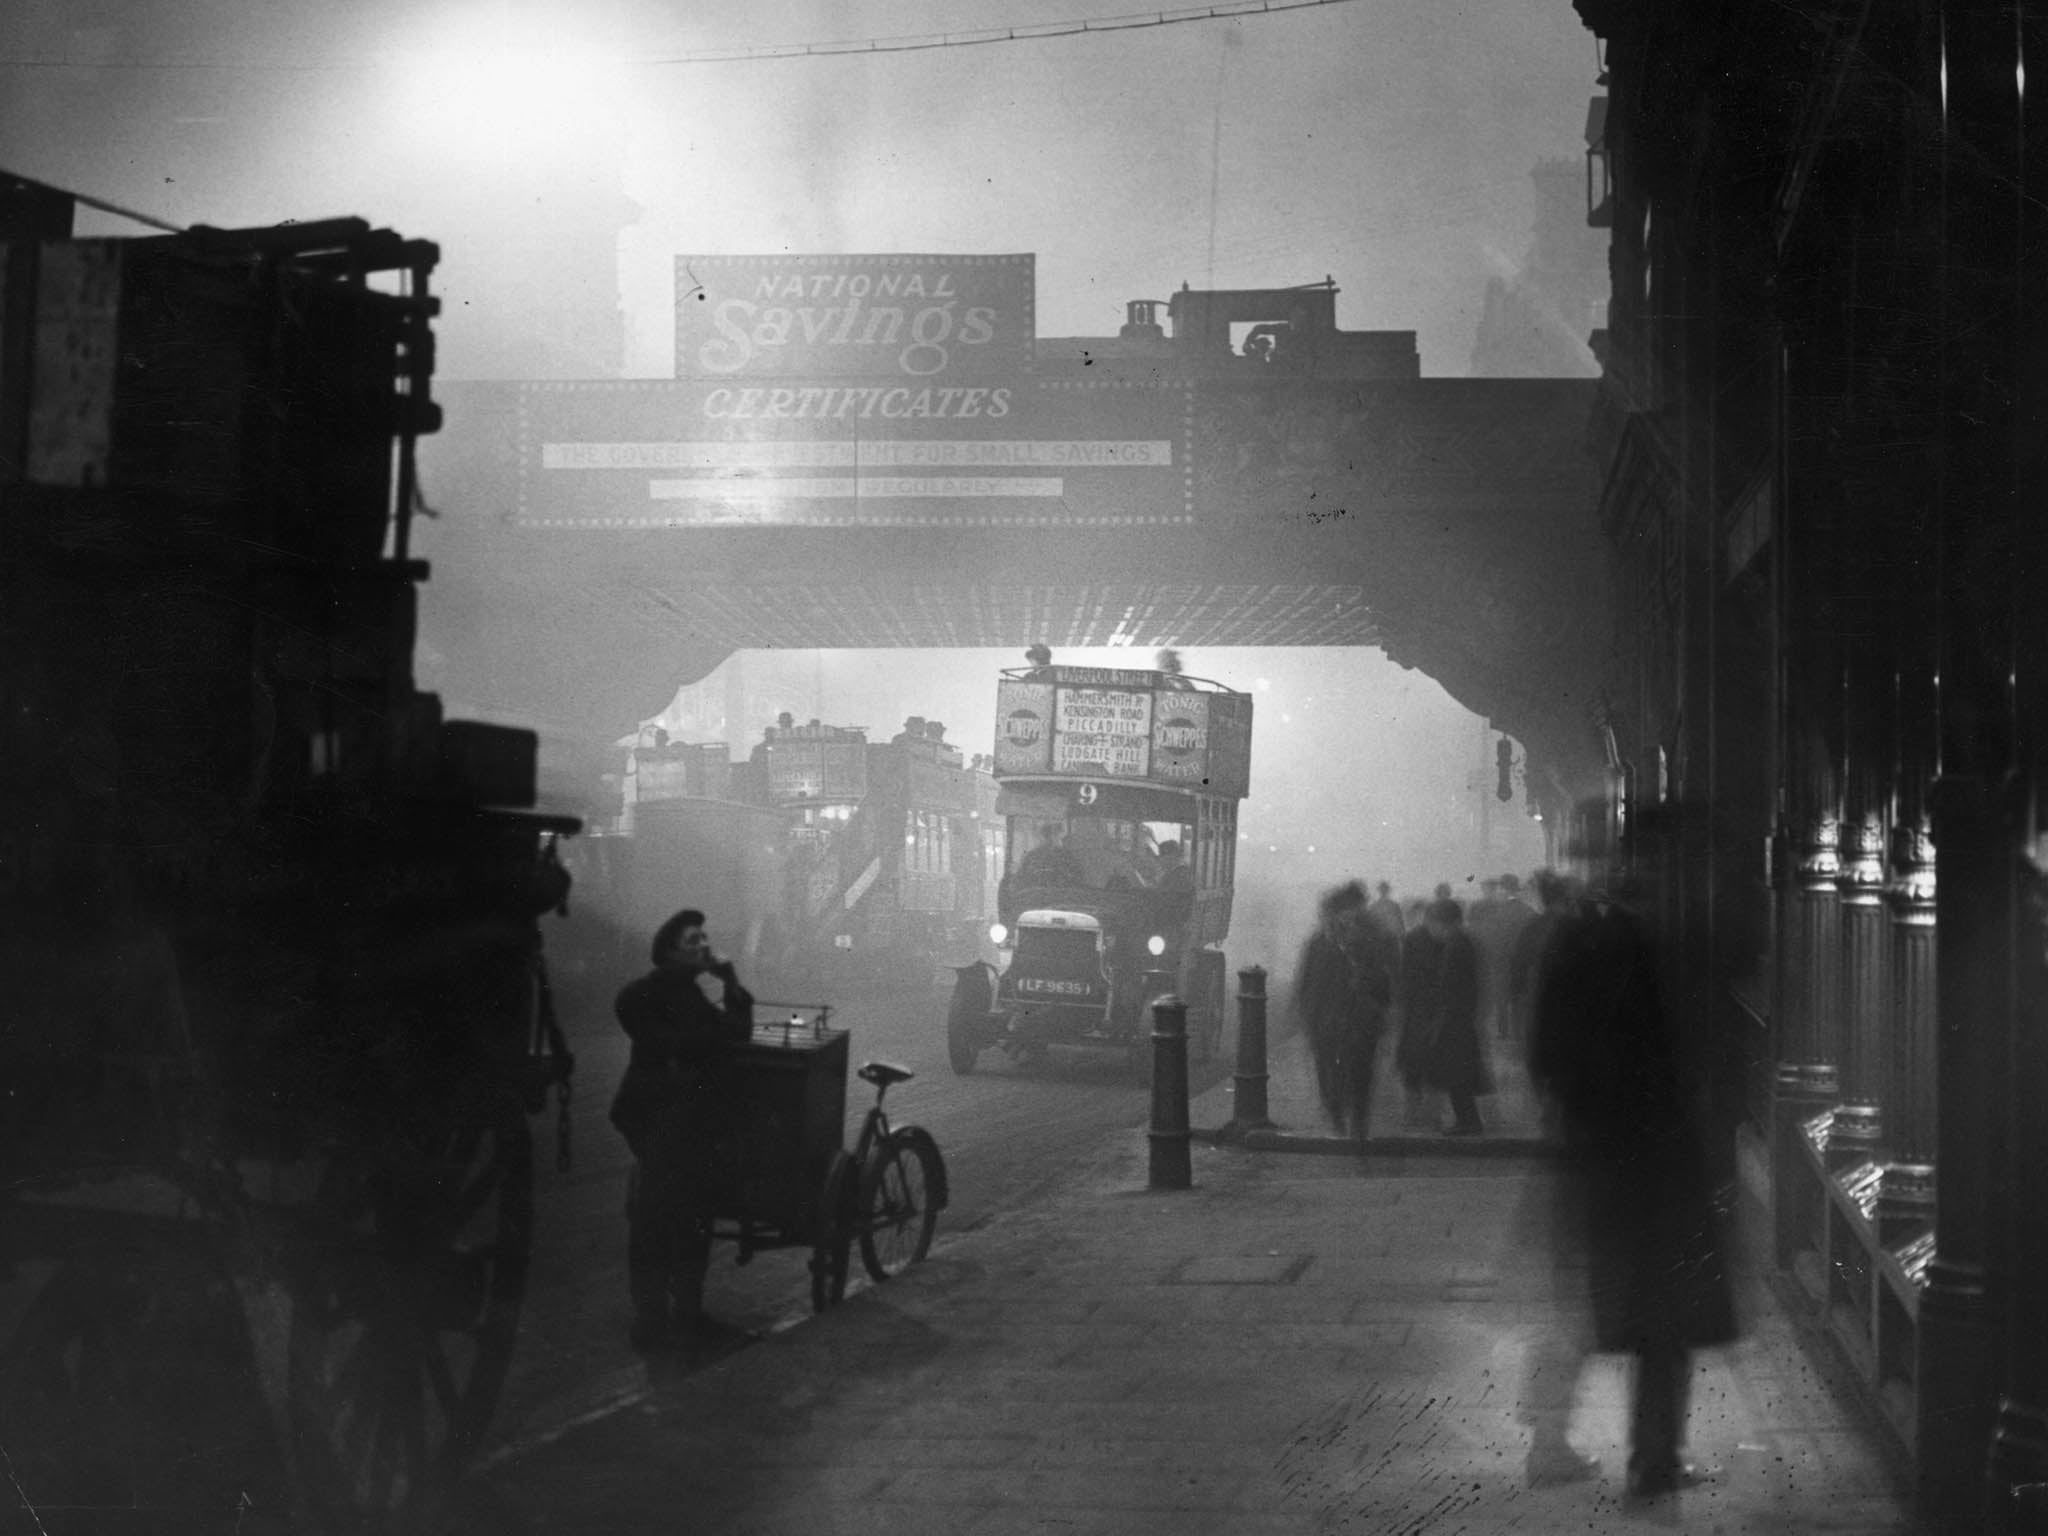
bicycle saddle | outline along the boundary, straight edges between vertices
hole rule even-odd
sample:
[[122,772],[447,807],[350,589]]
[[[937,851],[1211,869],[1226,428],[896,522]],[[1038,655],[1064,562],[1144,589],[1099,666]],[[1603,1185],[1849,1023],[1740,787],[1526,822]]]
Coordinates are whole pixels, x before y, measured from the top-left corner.
[[872,1061],[863,1065],[857,1073],[860,1078],[878,1087],[884,1087],[909,1080],[917,1075],[910,1070],[894,1064],[882,1061]]

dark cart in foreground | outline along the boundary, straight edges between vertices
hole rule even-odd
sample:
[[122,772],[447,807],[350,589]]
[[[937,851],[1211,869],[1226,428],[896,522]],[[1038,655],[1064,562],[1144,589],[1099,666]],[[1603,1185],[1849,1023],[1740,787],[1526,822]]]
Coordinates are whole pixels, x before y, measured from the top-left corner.
[[535,813],[533,733],[441,718],[439,699],[413,685],[414,614],[427,567],[407,554],[415,436],[433,430],[430,245],[349,220],[127,240],[72,240],[67,195],[0,175],[0,761],[0,1426],[7,1530],[360,1533],[435,1528],[434,1498],[486,1430],[513,1354],[533,1237],[532,1114],[565,1091],[571,1063],[550,1018],[539,920],[568,893],[553,843],[578,823]]
[[743,1264],[758,1250],[810,1247],[813,1306],[821,1312],[843,1298],[855,1243],[873,1280],[884,1282],[928,1253],[939,1213],[949,1201],[946,1171],[936,1143],[922,1127],[892,1125],[882,1107],[887,1088],[913,1075],[889,1063],[867,1062],[858,1075],[877,1090],[851,1154],[843,1145],[849,1033],[829,1027],[830,1008],[822,1005],[757,1002],[753,1038],[729,1060],[728,1118],[720,1139],[714,1240],[731,1240]]
[[[97,986],[77,969],[107,955],[90,933],[44,949],[51,985],[9,1018],[11,1095],[0,1120],[11,1180],[0,1198],[0,1431],[15,1482],[8,1502],[38,1507],[41,1530],[233,1530],[240,1505],[310,1533],[413,1529],[487,1429],[517,1342],[534,1229],[534,1148],[529,1116],[568,1075],[568,1058],[552,1053],[532,902],[550,822],[542,817],[418,808],[371,818],[339,815],[313,835],[324,847],[322,890],[272,893],[269,908],[138,930]],[[22,1032],[38,1019],[90,1030],[70,1051],[24,1052]],[[387,882],[394,859],[453,888],[395,899]],[[104,1511],[108,1504],[135,1509],[130,1526]]]

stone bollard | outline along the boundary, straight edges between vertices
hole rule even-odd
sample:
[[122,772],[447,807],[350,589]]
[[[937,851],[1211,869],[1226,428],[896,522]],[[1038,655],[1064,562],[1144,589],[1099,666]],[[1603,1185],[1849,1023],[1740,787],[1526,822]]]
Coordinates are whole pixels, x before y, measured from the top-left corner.
[[1176,993],[1176,973],[1169,969],[1148,968],[1142,974],[1142,995],[1148,1006],[1151,1002]]
[[1239,1014],[1233,1115],[1224,1132],[1237,1137],[1249,1131],[1272,1128],[1268,1098],[1268,1060],[1266,972],[1257,965],[1239,970]]
[[1186,1038],[1186,1002],[1170,993],[1153,1002],[1153,1065],[1149,1187],[1153,1189],[1188,1189],[1191,1185],[1191,1169]]

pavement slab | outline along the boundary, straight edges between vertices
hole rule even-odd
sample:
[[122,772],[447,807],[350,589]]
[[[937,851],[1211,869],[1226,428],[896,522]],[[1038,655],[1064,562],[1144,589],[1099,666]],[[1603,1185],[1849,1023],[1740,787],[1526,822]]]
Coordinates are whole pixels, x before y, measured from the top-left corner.
[[1691,1422],[1693,1453],[1725,1468],[1719,1482],[1643,1508],[1623,1499],[1627,1380],[1623,1360],[1595,1356],[1581,1374],[1573,1440],[1603,1463],[1598,1481],[1532,1492],[1521,1479],[1527,1436],[1515,1408],[1532,1343],[1576,1304],[1574,1277],[1547,1264],[1526,1217],[1552,1172],[1541,1156],[1294,1156],[1197,1143],[1190,1190],[1148,1190],[1146,1137],[1137,1130],[1085,1155],[1033,1205],[942,1241],[928,1261],[820,1316],[684,1375],[649,1374],[578,1425],[497,1458],[465,1490],[495,1532],[714,1533],[1005,1536],[1009,1533],[1360,1533],[1620,1532],[1686,1528],[1732,1536],[1814,1530],[1882,1536],[1910,1531],[1882,1428],[1802,1355],[1802,1328],[1755,1275],[1742,1286],[1749,1330],[1735,1346],[1699,1357]]

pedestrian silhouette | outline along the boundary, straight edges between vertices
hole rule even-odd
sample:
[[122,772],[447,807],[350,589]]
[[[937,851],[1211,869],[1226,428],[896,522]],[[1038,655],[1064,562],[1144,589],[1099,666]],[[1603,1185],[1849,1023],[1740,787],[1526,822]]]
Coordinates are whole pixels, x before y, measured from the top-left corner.
[[1367,1142],[1376,1060],[1392,990],[1387,941],[1368,915],[1366,892],[1355,880],[1326,893],[1319,905],[1319,923],[1304,947],[1297,971],[1295,1001],[1300,1023],[1310,1043],[1320,1101],[1333,1128],[1350,1136],[1361,1153]]
[[1525,1055],[1529,1041],[1538,979],[1560,922],[1574,907],[1574,897],[1567,878],[1548,868],[1537,870],[1531,881],[1538,908],[1520,927],[1513,940],[1507,975],[1509,1016],[1508,1037],[1520,1045]]
[[1377,885],[1377,898],[1368,906],[1368,915],[1384,929],[1393,938],[1398,941],[1406,929],[1400,903],[1393,898],[1390,882],[1382,880]]
[[1423,925],[1404,936],[1401,948],[1402,1029],[1397,1060],[1412,1097],[1418,1091],[1442,1091],[1450,1101],[1454,1119],[1444,1134],[1468,1136],[1484,1132],[1475,1100],[1494,1091],[1492,1076],[1478,1032],[1479,953],[1464,927],[1462,911],[1454,900],[1440,898],[1425,909]]
[[1516,1037],[1515,994],[1511,979],[1514,954],[1525,929],[1536,918],[1536,910],[1524,900],[1519,876],[1507,871],[1496,881],[1485,882],[1492,887],[1492,900],[1475,903],[1466,922],[1480,948],[1482,964],[1481,1006],[1480,1010],[1482,1038],[1504,1040]]
[[1585,1308],[1538,1342],[1525,1384],[1522,1414],[1534,1433],[1527,1470],[1531,1484],[1568,1481],[1590,1472],[1567,1438],[1573,1394],[1586,1351],[1623,1352],[1633,1357],[1628,1492],[1636,1500],[1659,1499],[1712,1474],[1684,1461],[1683,1442],[1694,1348],[1731,1342],[1737,1331],[1703,1136],[1661,981],[1661,958],[1653,924],[1660,894],[1656,846],[1664,831],[1648,816],[1639,817],[1633,878],[1615,877],[1561,918],[1540,970],[1529,1055],[1529,1071],[1562,1146],[1548,1229],[1560,1283],[1584,1285]]

